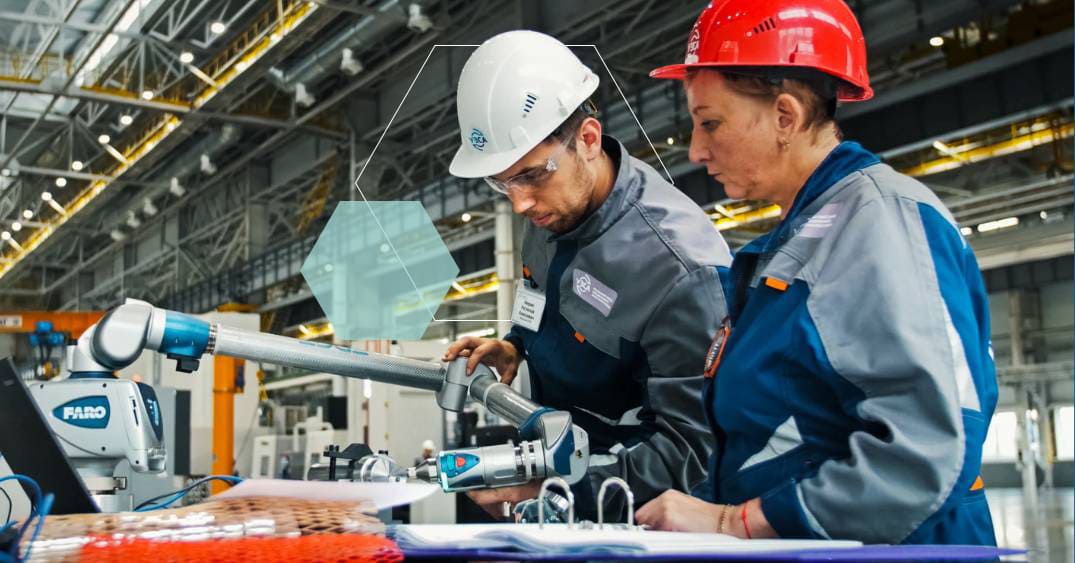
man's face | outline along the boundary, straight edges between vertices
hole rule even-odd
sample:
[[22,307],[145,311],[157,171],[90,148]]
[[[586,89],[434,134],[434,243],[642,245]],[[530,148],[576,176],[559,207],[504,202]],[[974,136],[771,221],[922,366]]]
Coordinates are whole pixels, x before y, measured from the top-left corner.
[[[543,142],[533,149],[511,167],[493,178],[512,185],[507,195],[511,202],[514,213],[527,217],[535,226],[557,234],[570,231],[579,224],[587,212],[595,184],[595,176],[575,149],[569,148],[559,142]],[[555,166],[549,166],[550,160]]]

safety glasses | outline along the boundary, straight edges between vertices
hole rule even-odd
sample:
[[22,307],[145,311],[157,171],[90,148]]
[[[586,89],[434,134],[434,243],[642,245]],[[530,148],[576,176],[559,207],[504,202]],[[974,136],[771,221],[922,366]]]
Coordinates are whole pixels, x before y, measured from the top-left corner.
[[568,148],[566,144],[562,144],[547,158],[544,167],[538,166],[516,175],[506,180],[502,180],[492,177],[484,177],[485,182],[494,190],[508,196],[513,190],[532,191],[541,188],[555,173],[560,167],[560,163]]

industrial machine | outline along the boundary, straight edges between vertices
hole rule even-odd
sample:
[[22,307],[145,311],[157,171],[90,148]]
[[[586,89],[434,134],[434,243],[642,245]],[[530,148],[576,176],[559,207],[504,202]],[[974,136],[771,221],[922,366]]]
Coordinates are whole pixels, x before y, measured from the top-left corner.
[[[469,396],[520,429],[521,443],[444,451],[437,455],[434,462],[406,470],[406,478],[438,483],[445,492],[518,485],[537,479],[560,477],[572,484],[579,481],[587,470],[589,455],[587,432],[572,423],[570,414],[540,406],[500,382],[487,366],[480,366],[468,377],[465,358],[446,364],[425,362],[223,326],[180,313],[160,309],[142,301],[130,300],[107,313],[97,324],[86,331],[78,341],[78,354],[109,372],[131,365],[145,349],[156,351],[175,361],[179,372],[197,371],[202,354],[214,354],[435,391],[438,404],[445,410],[460,412]],[[404,473],[380,453],[374,460],[359,460],[358,479],[397,479]]]
[[30,393],[49,423],[51,429],[99,508],[105,512],[129,511],[134,508],[134,494],[127,478],[117,474],[117,468],[125,459],[135,473],[158,473],[164,470],[167,458],[161,409],[153,388],[143,383],[115,378],[111,370],[100,365],[71,345],[67,356],[69,377],[61,380],[39,381],[29,384]]

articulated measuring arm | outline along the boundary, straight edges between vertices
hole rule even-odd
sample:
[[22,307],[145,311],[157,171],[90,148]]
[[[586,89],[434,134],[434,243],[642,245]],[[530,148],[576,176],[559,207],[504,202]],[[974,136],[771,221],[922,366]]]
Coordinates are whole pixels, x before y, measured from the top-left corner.
[[442,452],[423,478],[438,481],[445,491],[518,485],[536,478],[559,476],[573,484],[585,475],[589,459],[588,439],[584,430],[572,424],[570,414],[542,407],[499,382],[486,366],[480,366],[469,378],[465,372],[466,359],[459,359],[449,364],[433,363],[349,349],[345,347],[232,328],[207,322],[188,315],[156,308],[144,301],[131,300],[112,310],[79,338],[78,351],[103,367],[102,371],[121,369],[133,363],[145,349],[157,351],[176,361],[178,371],[195,372],[202,354],[218,354],[232,357],[435,391],[438,403],[443,409],[460,412],[468,395],[519,428],[524,441],[517,445],[509,444]]

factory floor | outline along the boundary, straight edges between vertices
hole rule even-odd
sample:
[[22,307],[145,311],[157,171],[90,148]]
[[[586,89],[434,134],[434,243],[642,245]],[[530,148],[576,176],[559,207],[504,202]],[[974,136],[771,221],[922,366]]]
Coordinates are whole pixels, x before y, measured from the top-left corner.
[[1009,489],[995,488],[986,490],[999,546],[1029,550],[1026,560],[1035,563],[1069,563],[1075,560],[1075,499],[1075,490],[1068,488],[1060,488],[1047,492],[1043,490],[1039,493],[1039,506],[1036,514],[1027,514],[1022,489]]

